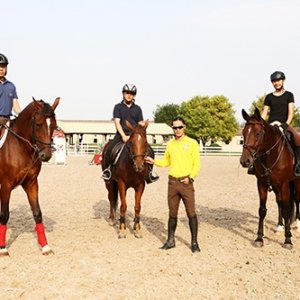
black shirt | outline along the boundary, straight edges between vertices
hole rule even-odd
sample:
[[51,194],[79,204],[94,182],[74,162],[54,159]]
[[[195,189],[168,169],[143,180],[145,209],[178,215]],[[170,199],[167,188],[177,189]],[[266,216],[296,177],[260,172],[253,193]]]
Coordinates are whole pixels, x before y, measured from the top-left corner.
[[268,121],[268,123],[271,123],[275,121],[278,121],[282,123],[286,123],[288,116],[288,104],[294,102],[294,97],[292,93],[287,91],[285,91],[282,95],[278,96],[276,96],[272,93],[268,94],[265,99],[264,104],[265,105],[270,107],[270,113]]
[[115,105],[113,112],[113,118],[115,118],[120,119],[120,123],[122,127],[125,134],[127,135],[131,134],[129,129],[126,125],[125,120],[126,120],[133,126],[137,125],[139,122],[143,121],[143,117],[141,108],[133,102],[131,106],[129,107],[125,105],[122,100],[122,102]]

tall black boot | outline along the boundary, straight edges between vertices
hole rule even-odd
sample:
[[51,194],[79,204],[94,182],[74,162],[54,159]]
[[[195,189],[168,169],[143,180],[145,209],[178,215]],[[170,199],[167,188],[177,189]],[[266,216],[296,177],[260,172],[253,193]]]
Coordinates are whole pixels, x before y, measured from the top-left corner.
[[294,172],[295,176],[298,176],[296,177],[300,176],[300,146],[296,146],[295,149],[296,156],[295,161],[296,161],[295,166]]
[[177,225],[177,218],[175,218],[169,217],[168,224],[168,238],[164,245],[161,247],[160,248],[160,249],[165,250],[167,250],[175,247],[175,240],[174,238],[175,232]]
[[193,253],[196,252],[200,252],[200,249],[197,240],[198,228],[198,224],[197,215],[196,215],[193,217],[189,218],[189,225],[191,233],[191,250]]
[[154,175],[152,171],[153,170],[153,166],[152,164],[148,164],[148,172],[146,180],[146,183],[149,184],[158,180],[159,178],[159,176],[158,175]]

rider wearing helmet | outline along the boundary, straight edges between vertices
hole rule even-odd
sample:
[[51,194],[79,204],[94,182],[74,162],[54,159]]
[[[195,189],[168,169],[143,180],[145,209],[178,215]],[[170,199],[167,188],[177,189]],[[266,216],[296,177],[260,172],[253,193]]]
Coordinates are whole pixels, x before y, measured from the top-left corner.
[[[126,142],[129,138],[130,133],[130,129],[126,126],[125,119],[133,126],[139,124],[143,126],[144,124],[142,111],[140,107],[135,104],[135,97],[137,93],[137,89],[135,85],[131,84],[125,84],[122,89],[123,99],[120,103],[116,104],[113,111],[113,116],[116,129],[117,130],[114,139],[110,143],[105,153],[105,166],[101,177],[106,181],[109,181],[111,177],[110,164],[110,158],[112,150],[115,145],[120,142]],[[146,182],[149,183],[156,181],[160,178],[152,173],[153,165],[148,164],[148,168],[149,172],[147,177]],[[147,152],[148,150],[148,155],[154,158],[154,151],[148,143]]]
[[8,60],[3,54],[0,54],[0,126],[6,124],[8,120],[9,120],[13,109],[16,114],[18,114],[21,110],[21,109],[18,102],[18,97],[16,91],[15,85],[11,82],[6,79],[7,70]]
[[272,124],[274,122],[278,121],[281,123],[281,127],[285,130],[287,130],[293,134],[294,146],[295,146],[296,160],[295,170],[294,171],[296,176],[300,176],[300,137],[294,128],[290,124],[292,121],[294,114],[294,97],[292,93],[284,89],[284,83],[286,78],[284,73],[280,71],[275,71],[277,72],[272,73],[270,77],[272,83],[275,90],[274,92],[267,95],[264,102],[264,107],[263,111],[261,115],[263,119],[266,119],[269,110],[270,108],[270,115],[269,113],[268,123]]

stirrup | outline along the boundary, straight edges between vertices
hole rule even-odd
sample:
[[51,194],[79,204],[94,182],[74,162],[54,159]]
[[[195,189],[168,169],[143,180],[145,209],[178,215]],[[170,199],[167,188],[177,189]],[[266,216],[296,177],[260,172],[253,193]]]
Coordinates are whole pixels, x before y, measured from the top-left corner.
[[105,168],[107,169],[103,170],[101,178],[105,180],[105,181],[109,181],[111,178],[111,173],[110,168]]
[[253,166],[252,166],[248,168],[247,174],[251,175],[255,175],[254,168]]
[[296,164],[294,170],[294,175],[298,177],[300,177],[300,165],[298,164]]

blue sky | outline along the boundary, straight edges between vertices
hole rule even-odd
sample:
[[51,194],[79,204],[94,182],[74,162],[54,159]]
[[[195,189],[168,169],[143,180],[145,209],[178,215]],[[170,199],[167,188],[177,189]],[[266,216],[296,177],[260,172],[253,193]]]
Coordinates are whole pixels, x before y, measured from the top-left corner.
[[174,103],[179,104],[197,95],[205,96],[223,95],[227,97],[237,111],[235,117],[241,122],[241,109],[249,109],[253,100],[273,90],[269,78],[270,74],[276,70],[284,71],[287,77],[285,88],[294,93],[296,106],[300,106],[299,62],[300,44],[299,21],[300,1],[296,0],[223,0],[147,1],[129,0],[125,1],[117,0],[54,0],[50,1],[30,0],[4,1],[1,5],[1,33],[0,52],[6,55],[10,61],[7,78],[16,84],[20,104],[23,108],[30,102],[32,97],[52,103],[57,96],[61,96],[61,102],[56,111],[58,119],[105,120],[112,119],[113,106],[122,100],[121,90],[124,83],[134,83],[139,90],[135,102],[142,107],[145,119],[153,120],[153,113],[158,105]]

